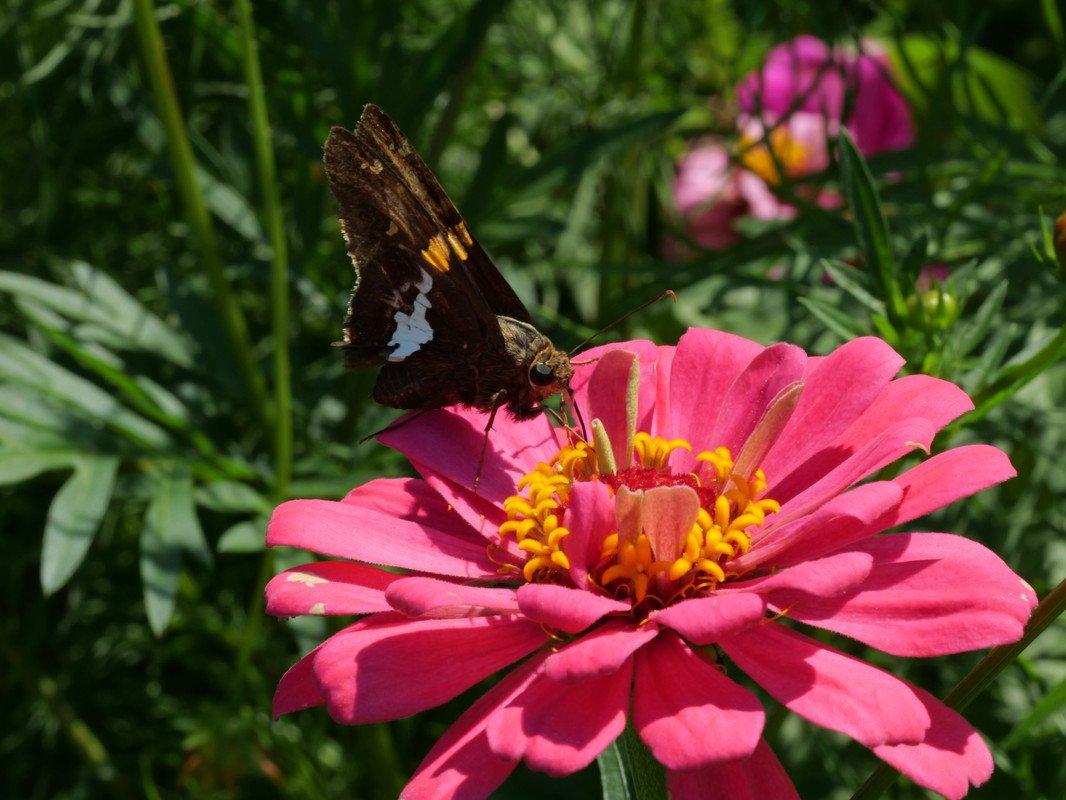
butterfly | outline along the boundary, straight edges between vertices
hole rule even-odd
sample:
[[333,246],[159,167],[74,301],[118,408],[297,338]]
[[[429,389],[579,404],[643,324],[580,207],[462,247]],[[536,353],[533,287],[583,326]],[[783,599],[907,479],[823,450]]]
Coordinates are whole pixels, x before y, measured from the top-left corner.
[[475,238],[443,188],[396,124],[376,105],[366,105],[354,131],[334,126],[324,146],[324,164],[330,187],[338,203],[341,227],[357,276],[344,325],[343,349],[348,367],[381,366],[372,395],[376,402],[391,408],[425,410],[460,404],[489,413],[488,432],[497,411],[504,409],[517,419],[530,419],[544,411],[543,401],[560,392],[568,393],[573,371],[570,359],[533,325],[529,312]]

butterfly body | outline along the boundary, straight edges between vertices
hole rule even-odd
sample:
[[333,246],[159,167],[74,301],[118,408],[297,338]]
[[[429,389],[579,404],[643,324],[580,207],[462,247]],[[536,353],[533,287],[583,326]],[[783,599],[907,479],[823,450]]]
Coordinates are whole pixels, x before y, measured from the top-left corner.
[[568,388],[573,371],[569,358],[535,328],[527,310],[468,229],[459,212],[404,135],[379,108],[367,105],[354,132],[334,127],[325,145],[325,165],[331,189],[339,204],[342,230],[358,276],[344,326],[343,348],[348,366],[382,366],[372,397],[383,406],[405,409],[426,409],[461,404],[492,413],[502,407],[521,420],[538,415],[541,401]]

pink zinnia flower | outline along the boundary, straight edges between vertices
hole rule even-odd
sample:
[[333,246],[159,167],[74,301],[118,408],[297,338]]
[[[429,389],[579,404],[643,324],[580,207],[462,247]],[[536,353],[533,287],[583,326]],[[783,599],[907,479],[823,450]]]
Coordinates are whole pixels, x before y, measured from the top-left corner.
[[[915,141],[910,109],[892,81],[889,59],[875,42],[865,40],[863,53],[832,47],[812,36],[802,36],[772,49],[761,68],[745,77],[736,87],[741,113],[736,123],[741,138],[734,153],[717,140],[698,141],[679,161],[674,186],[674,203],[686,220],[688,233],[695,242],[710,249],[722,249],[740,240],[734,222],[743,215],[766,220],[792,218],[796,207],[779,199],[774,191],[785,175],[792,180],[821,172],[829,166],[829,145],[844,124],[865,156],[909,147]],[[811,198],[825,208],[839,205],[838,195],[820,190]]]
[[911,146],[914,138],[910,108],[893,83],[890,62],[878,43],[864,39],[862,52],[854,52],[842,47],[833,48],[813,36],[804,35],[771,49],[761,69],[745,77],[736,88],[743,115],[760,118],[772,125],[799,111],[822,116],[831,130],[842,124],[847,127],[860,151],[867,156]]
[[[641,341],[592,349],[572,382],[578,402],[595,424],[595,445],[572,442],[544,418],[522,423],[496,418],[477,494],[470,490],[483,440],[484,415],[457,409],[430,412],[380,438],[407,455],[422,479],[379,479],[359,487],[341,502],[297,500],[279,506],[268,529],[268,544],[302,547],[345,560],[314,563],[279,574],[265,590],[272,614],[367,614],[301,659],[281,680],[275,698],[276,715],[323,704],[338,722],[357,724],[403,717],[447,701],[500,669],[515,667],[467,710],[430,751],[403,793],[404,798],[485,797],[523,760],[534,769],[561,776],[585,767],[622,732],[627,719],[666,771],[672,798],[797,797],[792,784],[761,735],[765,716],[759,700],[736,680],[742,673],[795,713],[855,739],[920,784],[955,799],[989,777],[993,763],[985,743],[965,720],[919,688],[796,630],[795,622],[838,633],[894,655],[926,657],[984,648],[1018,639],[1036,596],[992,551],[949,533],[881,533],[1014,475],[1005,454],[991,446],[971,445],[937,454],[890,479],[871,478],[883,467],[930,444],[937,430],[972,406],[956,385],[918,374],[892,380],[903,360],[879,339],[858,339],[821,358],[784,343],[766,347],[726,333],[691,329],[674,348]],[[399,575],[371,563],[411,571]]]

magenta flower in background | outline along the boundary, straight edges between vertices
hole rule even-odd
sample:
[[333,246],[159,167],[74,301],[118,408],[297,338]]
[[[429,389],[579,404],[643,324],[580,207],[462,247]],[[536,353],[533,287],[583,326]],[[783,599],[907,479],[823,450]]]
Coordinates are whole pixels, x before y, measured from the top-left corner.
[[[972,405],[951,383],[920,375],[893,379],[903,360],[880,340],[865,337],[818,358],[785,343],[767,347],[721,332],[691,329],[674,348],[639,341],[593,349],[573,379],[577,401],[602,432],[594,446],[570,441],[544,418],[522,423],[497,417],[476,495],[470,489],[482,444],[484,415],[466,410],[431,411],[380,439],[407,455],[422,479],[379,479],[357,488],[343,501],[299,500],[280,505],[269,524],[268,544],[306,548],[341,560],[314,563],[276,575],[265,590],[270,614],[368,615],[329,638],[290,669],[277,687],[276,715],[323,704],[337,722],[356,724],[399,718],[443,703],[496,672],[514,667],[467,710],[430,751],[402,794],[406,798],[485,798],[522,761],[553,776],[585,767],[622,732],[628,720],[665,770],[673,799],[726,797],[795,798],[796,791],[762,735],[764,712],[758,699],[738,681],[744,674],[790,710],[816,724],[847,734],[921,785],[954,799],[988,778],[993,766],[988,748],[966,720],[917,687],[803,633],[796,623],[844,635],[890,654],[926,658],[1016,641],[1036,599],[1032,590],[987,548],[949,532],[882,533],[1014,475],[1006,456],[996,448],[973,444],[934,455],[889,480],[871,479],[880,468],[929,445],[937,431]],[[410,570],[399,575],[370,564]]]
[[830,133],[841,124],[846,126],[860,151],[867,156],[908,147],[913,143],[914,137],[910,110],[905,100],[893,83],[890,62],[878,43],[864,39],[860,53],[840,47],[833,48],[815,37],[804,35],[771,49],[761,69],[748,75],[737,86],[737,97],[744,116],[760,118],[771,125],[796,112],[808,112],[823,118]]
[[[889,60],[876,43],[864,40],[862,53],[833,47],[811,36],[802,36],[772,49],[761,68],[745,77],[736,87],[741,113],[737,121],[739,141],[734,149],[717,140],[698,141],[679,161],[674,186],[674,200],[693,242],[710,249],[722,249],[741,239],[733,223],[744,215],[759,219],[785,219],[795,215],[795,207],[777,198],[774,188],[782,182],[782,169],[791,180],[820,172],[829,165],[829,144],[844,124],[864,156],[908,147],[915,141],[910,107],[892,82]],[[826,208],[839,204],[839,197],[823,190],[810,198]],[[810,187],[799,186],[800,194]]]

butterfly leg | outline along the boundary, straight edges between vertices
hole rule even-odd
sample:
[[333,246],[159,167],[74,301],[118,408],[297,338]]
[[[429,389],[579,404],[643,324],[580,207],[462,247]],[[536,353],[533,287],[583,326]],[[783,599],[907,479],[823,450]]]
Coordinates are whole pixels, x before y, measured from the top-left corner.
[[504,405],[505,391],[501,390],[494,395],[491,399],[492,403],[488,421],[484,430],[483,442],[479,458],[477,470],[473,484],[473,490],[475,495],[477,494],[478,486],[487,452],[488,436],[493,426],[496,414],[502,405]]
[[432,408],[421,408],[390,422],[387,426],[360,439],[359,442],[361,444],[382,434],[389,433],[403,427],[421,416]]

